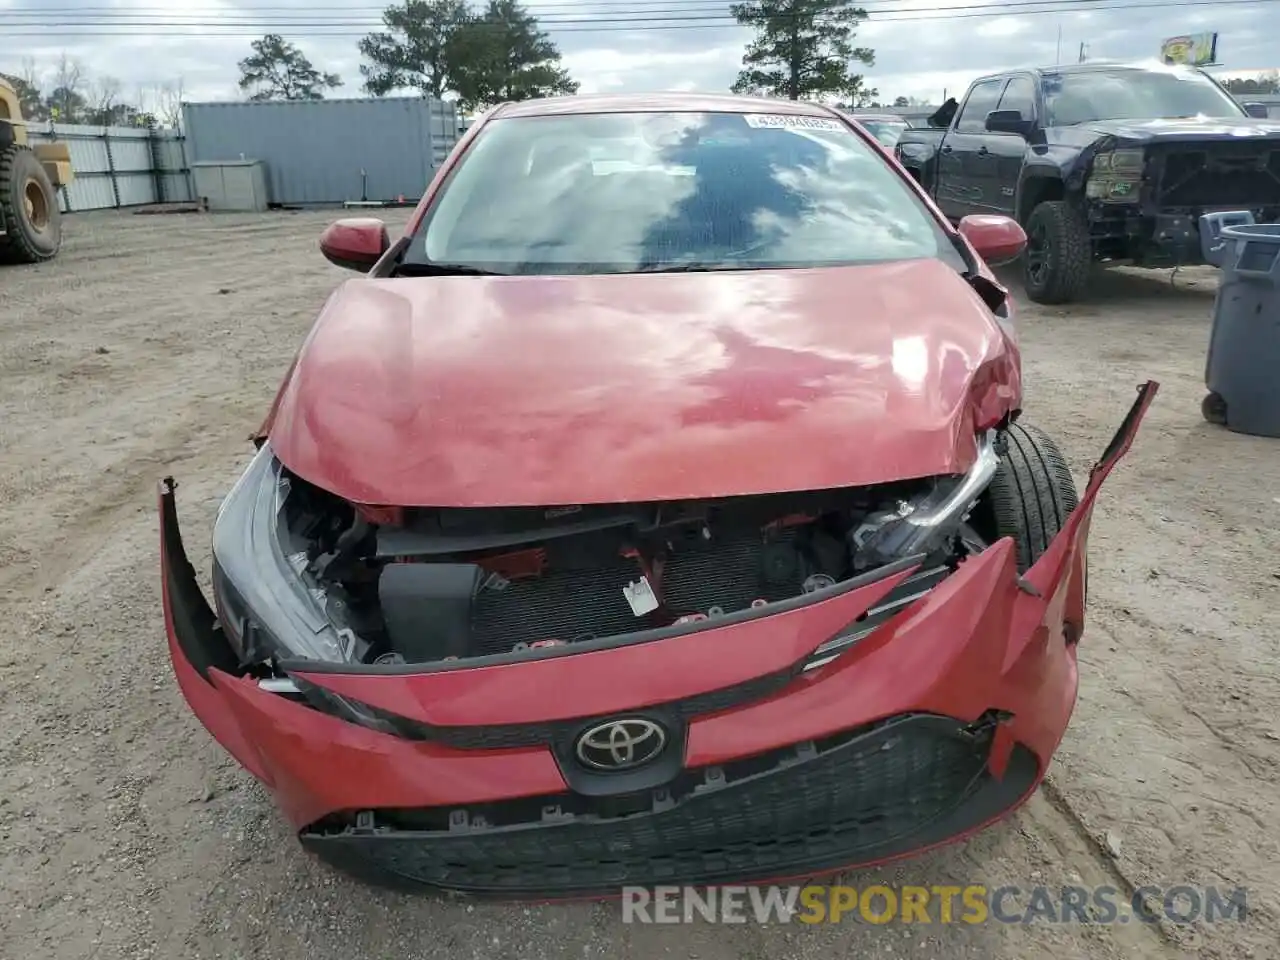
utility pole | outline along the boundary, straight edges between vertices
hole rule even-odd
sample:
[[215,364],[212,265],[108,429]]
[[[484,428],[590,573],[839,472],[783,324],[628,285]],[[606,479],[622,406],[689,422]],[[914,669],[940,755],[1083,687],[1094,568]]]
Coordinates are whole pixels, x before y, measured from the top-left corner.
[[1082,41],[1079,48],[1078,63],[1082,63],[1086,62],[1087,56],[1088,44]]
[[1057,33],[1057,44],[1055,56],[1055,65],[1059,65],[1061,62],[1062,27],[1059,23]]

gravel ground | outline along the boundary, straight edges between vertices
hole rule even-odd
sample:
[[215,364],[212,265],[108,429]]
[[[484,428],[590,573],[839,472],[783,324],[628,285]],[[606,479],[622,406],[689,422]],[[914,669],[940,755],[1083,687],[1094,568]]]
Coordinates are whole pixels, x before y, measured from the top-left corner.
[[65,253],[49,266],[0,270],[0,688],[0,957],[16,960],[138,957],[397,958],[425,957],[798,958],[837,956],[1025,958],[1271,957],[1280,938],[1280,789],[1280,685],[1276,684],[1280,626],[1280,443],[1238,436],[1203,423],[1198,412],[1214,277],[1210,271],[1101,273],[1088,303],[1060,309],[1022,308],[1028,418],[1057,435],[1081,481],[1146,377],[1163,387],[1134,448],[1104,489],[1091,530],[1091,616],[1081,648],[1082,686],[1078,710],[1045,788],[1019,815],[962,845],[885,870],[854,873],[847,882],[1135,885],[1213,884],[1249,888],[1249,920],[1205,926],[1053,925],[623,926],[616,903],[530,908],[398,896],[361,888],[306,858],[260,788],[225,756],[185,707],[169,671],[159,602],[155,482],[168,471],[180,477],[179,504],[193,558],[206,557],[212,512],[251,451],[248,441],[316,310],[343,274],[323,262],[315,245],[324,214],[241,216],[80,215],[68,220]]

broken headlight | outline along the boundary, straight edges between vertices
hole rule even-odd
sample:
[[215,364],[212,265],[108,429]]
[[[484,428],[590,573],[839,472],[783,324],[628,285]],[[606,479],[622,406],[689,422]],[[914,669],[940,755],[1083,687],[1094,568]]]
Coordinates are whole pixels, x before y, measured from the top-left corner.
[[1100,152],[1094,157],[1091,175],[1086,185],[1086,195],[1091,199],[1122,202],[1134,202],[1138,200],[1145,162],[1144,154],[1141,149],[1121,149],[1107,152]]
[[263,444],[219,509],[213,532],[214,590],[219,616],[226,634],[245,664],[276,656],[336,661],[356,660],[358,641],[351,631],[339,628],[326,613],[327,596],[307,573],[308,557],[304,546],[294,543],[286,522],[285,508],[290,482],[267,444]]
[[890,508],[869,516],[851,533],[855,569],[866,570],[907,557],[932,554],[957,532],[973,506],[995,476],[1000,460],[996,447],[994,432],[989,432],[978,439],[978,452],[974,464],[964,476],[939,478],[930,489],[909,500],[899,501]]

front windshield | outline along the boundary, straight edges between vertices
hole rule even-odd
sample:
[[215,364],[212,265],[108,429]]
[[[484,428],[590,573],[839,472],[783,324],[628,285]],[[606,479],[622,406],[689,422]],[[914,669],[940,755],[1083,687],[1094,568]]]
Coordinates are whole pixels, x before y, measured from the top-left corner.
[[447,179],[412,244],[405,261],[507,273],[622,273],[670,269],[729,269],[805,267],[941,257],[966,269],[936,219],[876,150],[849,127],[833,118],[725,113],[618,113],[496,119],[485,127]]
[[1247,115],[1241,106],[1206,75],[1196,70],[1174,67],[1153,69],[1119,69],[1112,71],[1089,71],[1046,75],[1043,82],[1048,126],[1066,126],[1098,120],[1167,119],[1202,116],[1212,118],[1238,118]]

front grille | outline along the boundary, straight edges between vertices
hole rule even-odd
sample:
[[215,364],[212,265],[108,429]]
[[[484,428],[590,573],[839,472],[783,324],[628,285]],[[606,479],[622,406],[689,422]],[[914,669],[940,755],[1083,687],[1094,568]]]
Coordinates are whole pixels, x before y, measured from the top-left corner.
[[[462,750],[515,748],[548,745],[565,746],[576,732],[594,722],[606,719],[606,715],[551,721],[494,725],[446,726],[430,725],[399,716],[364,704],[362,708],[392,725],[396,732],[407,739],[427,741]],[[714,713],[766,698],[780,692],[798,674],[798,668],[790,666],[787,670],[752,678],[742,683],[696,695],[682,700],[656,705],[668,712],[681,723],[687,723],[697,717]],[[623,713],[646,713],[644,709],[623,711]]]
[[943,716],[902,716],[824,744],[810,743],[729,767],[686,772],[683,788],[665,787],[626,798],[586,798],[571,794],[506,802],[472,810],[365,811],[351,824],[328,824],[303,832],[302,842],[331,861],[350,868],[370,864],[398,878],[455,890],[514,896],[607,894],[629,884],[747,882],[826,871],[902,853],[943,840],[981,824],[1016,803],[1035,781],[1038,766],[1030,752],[1017,748],[1002,780],[994,781],[985,770],[993,726],[975,730]]
[[1233,207],[1253,209],[1280,204],[1280,141],[1244,140],[1209,144],[1179,145],[1155,151],[1160,172],[1157,182],[1156,201],[1159,207]]

